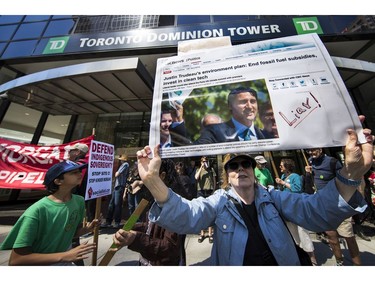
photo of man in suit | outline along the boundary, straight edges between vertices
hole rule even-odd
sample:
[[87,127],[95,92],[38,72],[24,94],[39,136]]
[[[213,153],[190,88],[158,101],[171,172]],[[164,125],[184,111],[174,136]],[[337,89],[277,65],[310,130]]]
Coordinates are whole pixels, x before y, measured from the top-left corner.
[[232,118],[227,121],[222,123],[209,125],[202,131],[200,137],[193,144],[206,144],[227,142],[240,141],[244,141],[262,139],[266,138],[259,128],[256,127],[254,123],[258,113],[258,108],[257,93],[253,88],[238,87],[230,92],[227,99],[229,110],[231,112]]

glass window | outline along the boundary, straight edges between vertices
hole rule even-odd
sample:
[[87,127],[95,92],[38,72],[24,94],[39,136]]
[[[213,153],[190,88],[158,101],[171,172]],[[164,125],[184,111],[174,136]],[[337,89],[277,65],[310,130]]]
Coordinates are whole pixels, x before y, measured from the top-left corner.
[[214,22],[218,22],[233,21],[244,20],[248,20],[249,18],[249,16],[245,15],[215,15],[214,17],[213,15]]
[[73,132],[71,140],[75,140],[87,137],[91,135],[92,135],[93,128],[95,128],[96,121],[97,117],[97,115],[93,114],[89,115],[82,115],[78,116],[76,125]]
[[83,115],[78,117],[77,124],[73,133],[72,140],[83,138],[91,135],[94,127],[95,129],[95,139],[104,142],[114,144],[116,150],[120,148],[131,148],[135,152],[149,143],[149,139],[150,121],[151,113],[136,112],[134,113],[130,113],[122,114],[118,113],[108,114],[102,114],[98,116],[94,115]]
[[5,115],[3,120],[0,125],[0,137],[6,139],[18,142],[29,143],[31,142],[33,135],[38,124],[40,118],[42,114],[41,112],[15,103],[11,103]]
[[71,19],[69,20],[67,20],[51,21],[49,24],[43,36],[54,36],[67,35],[71,33],[75,25],[75,20]]
[[70,115],[66,116],[57,116],[49,115],[40,139],[38,145],[43,145],[62,144],[70,121],[71,116]]
[[17,25],[6,25],[4,26],[0,26],[0,41],[6,41],[11,39],[11,37],[15,31],[17,27]]
[[54,15],[53,14],[52,19],[58,19],[69,18],[73,18],[73,16],[71,15]]
[[185,16],[177,16],[177,25],[191,24],[204,23],[210,23],[210,16],[208,15],[193,15],[187,16],[183,15]]
[[[113,15],[111,19],[108,26],[108,31],[116,31],[125,30],[138,29],[142,26],[141,25],[142,16],[138,15]],[[148,16],[144,16],[146,21],[147,17]]]
[[34,49],[37,42],[37,40],[26,40],[28,41],[13,42],[9,44],[2,56],[3,59],[8,58],[15,57],[30,56],[33,52]]
[[0,43],[0,57],[6,45],[6,43]]
[[19,16],[15,15],[9,16],[10,15],[6,15],[4,16],[0,16],[0,24],[17,23],[21,21],[23,17],[22,15],[17,15]]
[[159,16],[157,15],[144,15],[142,18],[142,24],[141,28],[151,28],[158,27],[159,23]]
[[174,26],[175,22],[175,16],[173,15],[162,15],[160,16],[159,17],[159,26]]
[[50,16],[48,15],[29,15],[25,17],[24,22],[40,21],[44,20],[48,20]]
[[78,23],[76,29],[75,28],[75,33],[84,33],[101,32],[105,31],[109,23],[110,19],[111,16],[84,16],[86,17],[81,17],[78,19]]
[[23,39],[36,38],[40,37],[46,25],[46,22],[38,22],[36,23],[30,23],[22,24],[18,30],[13,38],[14,39]]

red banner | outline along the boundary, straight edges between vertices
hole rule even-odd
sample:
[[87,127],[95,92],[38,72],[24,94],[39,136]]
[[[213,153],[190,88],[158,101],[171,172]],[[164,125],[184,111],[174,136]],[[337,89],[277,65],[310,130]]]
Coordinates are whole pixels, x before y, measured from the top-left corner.
[[[14,142],[0,138],[0,188],[33,189],[45,189],[43,182],[46,171],[53,165],[62,161],[69,157],[69,147],[77,143],[84,143],[90,148],[94,135],[62,145],[40,146]],[[87,160],[89,156],[87,153]]]

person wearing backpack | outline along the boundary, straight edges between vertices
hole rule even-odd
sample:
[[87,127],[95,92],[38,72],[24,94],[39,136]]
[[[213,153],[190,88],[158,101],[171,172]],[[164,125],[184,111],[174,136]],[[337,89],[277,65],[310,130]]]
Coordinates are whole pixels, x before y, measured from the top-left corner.
[[[315,148],[307,150],[310,157],[307,161],[311,164],[305,167],[306,173],[311,175],[318,193],[326,186],[329,181],[336,177],[337,172],[342,168],[342,163],[335,158],[324,154],[322,148]],[[343,266],[343,254],[340,246],[339,235],[343,237],[347,243],[352,260],[353,265],[361,265],[361,260],[358,245],[356,241],[352,223],[351,222],[351,216],[342,222],[336,230],[330,230],[325,232],[328,237],[328,241],[335,257],[336,261],[336,266]]]

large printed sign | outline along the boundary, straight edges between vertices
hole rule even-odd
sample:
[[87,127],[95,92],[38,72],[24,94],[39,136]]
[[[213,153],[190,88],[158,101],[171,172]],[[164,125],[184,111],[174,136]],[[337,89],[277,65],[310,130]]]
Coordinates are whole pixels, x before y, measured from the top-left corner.
[[88,170],[87,186],[86,190],[85,199],[88,200],[93,199],[111,194],[112,186],[112,177],[114,158],[114,147],[113,145],[93,140],[90,148]]
[[62,161],[68,158],[69,147],[77,143],[83,143],[90,147],[93,136],[60,145],[42,146],[14,142],[0,138],[0,188],[34,189],[45,189],[43,182],[46,171],[53,165]]
[[[253,152],[279,150],[289,150],[305,148],[342,146],[346,144],[346,128],[355,128],[359,134],[362,129],[354,106],[347,89],[322,42],[316,34],[305,34],[227,47],[218,48],[171,57],[158,59],[153,99],[152,121],[150,129],[150,146],[161,144],[163,157],[180,157],[221,154],[235,152]],[[364,141],[363,133],[359,140]]]

